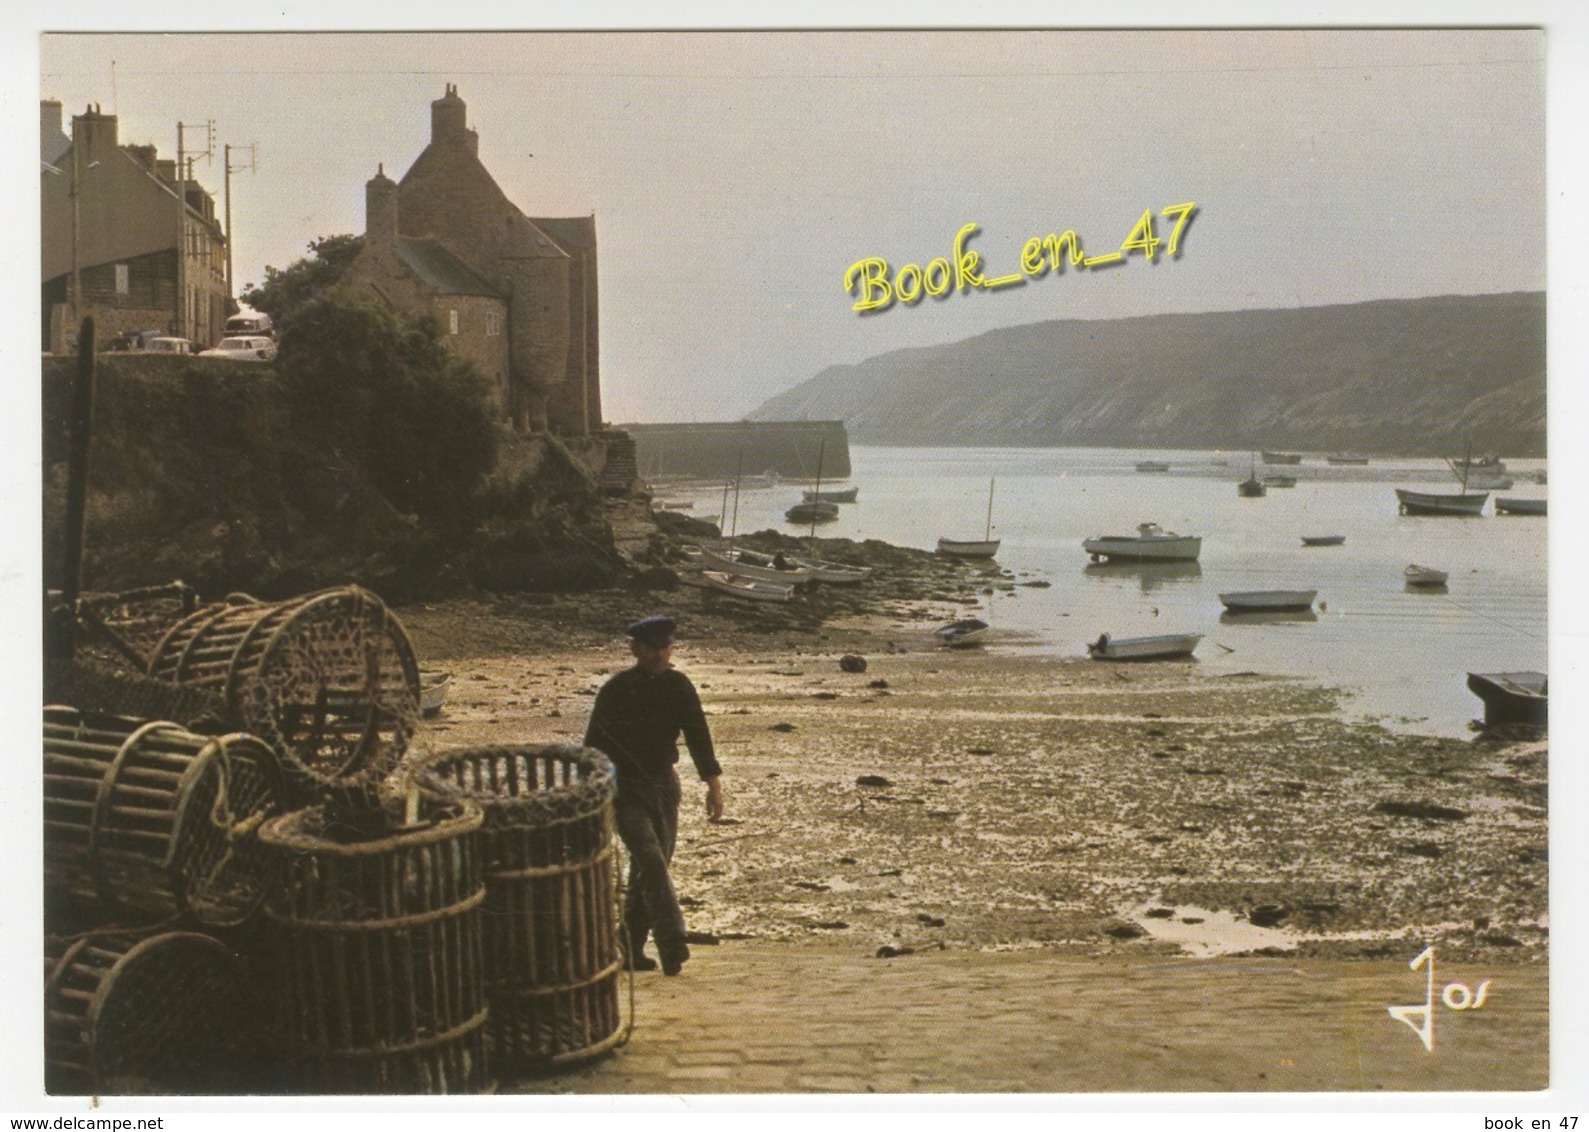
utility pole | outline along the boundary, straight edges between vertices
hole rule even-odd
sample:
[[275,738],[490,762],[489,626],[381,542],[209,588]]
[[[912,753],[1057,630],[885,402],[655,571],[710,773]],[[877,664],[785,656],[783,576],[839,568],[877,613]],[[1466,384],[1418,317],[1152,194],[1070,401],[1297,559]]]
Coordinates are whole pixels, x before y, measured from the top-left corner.
[[[231,153],[234,147],[229,144],[224,145],[224,155],[225,177],[224,184],[225,206],[226,261],[226,288],[228,298],[235,298],[233,270],[233,244],[230,195],[231,175],[234,171],[241,172],[245,167],[251,172],[257,172],[257,143],[252,143],[247,147],[249,158],[247,165],[240,165],[234,170],[231,161]],[[235,147],[241,151],[243,147]]]
[[187,300],[187,277],[188,237],[186,183],[188,170],[185,146],[185,131],[202,129],[206,131],[206,145],[202,153],[194,155],[202,156],[208,161],[212,158],[214,123],[212,119],[202,124],[189,125],[177,122],[178,142],[178,154],[176,167],[177,185],[177,206],[176,253],[177,259],[176,336],[191,340],[193,336],[189,325],[190,317]]

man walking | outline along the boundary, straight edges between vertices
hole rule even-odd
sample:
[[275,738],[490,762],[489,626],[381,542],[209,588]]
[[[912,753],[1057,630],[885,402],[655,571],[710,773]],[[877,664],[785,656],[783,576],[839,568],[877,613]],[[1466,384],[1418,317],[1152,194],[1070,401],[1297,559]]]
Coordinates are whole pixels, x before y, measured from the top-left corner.
[[631,624],[626,631],[636,663],[607,680],[596,697],[584,742],[608,755],[616,771],[615,821],[631,862],[623,916],[628,935],[627,964],[634,970],[654,970],[658,963],[643,954],[647,935],[654,935],[663,974],[676,976],[689,956],[683,918],[668,869],[675,846],[681,787],[675,767],[678,761],[677,738],[682,733],[700,779],[707,785],[706,808],[710,820],[720,820],[724,811],[721,772],[698,695],[689,678],[670,665],[676,623],[667,617],[655,616]]

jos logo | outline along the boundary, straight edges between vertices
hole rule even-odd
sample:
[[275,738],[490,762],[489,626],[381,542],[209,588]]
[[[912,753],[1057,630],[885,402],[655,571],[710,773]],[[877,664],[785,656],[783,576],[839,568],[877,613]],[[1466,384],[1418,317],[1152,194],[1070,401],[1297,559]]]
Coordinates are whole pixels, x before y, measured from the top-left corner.
[[[1415,971],[1427,964],[1426,987],[1426,1001],[1420,1005],[1387,1007],[1389,1014],[1414,1030],[1428,1051],[1432,1052],[1434,1044],[1434,968],[1435,962],[1434,949],[1431,945],[1410,962],[1409,967]],[[1480,1008],[1484,1005],[1492,979],[1485,979],[1475,991],[1462,982],[1450,982],[1442,989],[1440,1000],[1447,1008],[1460,1011]]]

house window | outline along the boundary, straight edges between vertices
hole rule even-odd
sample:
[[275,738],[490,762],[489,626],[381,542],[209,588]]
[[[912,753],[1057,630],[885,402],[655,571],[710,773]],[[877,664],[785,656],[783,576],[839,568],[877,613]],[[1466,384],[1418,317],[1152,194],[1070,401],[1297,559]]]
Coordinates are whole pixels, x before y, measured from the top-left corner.
[[487,311],[485,318],[485,332],[487,336],[496,336],[500,334],[500,323],[498,311]]
[[123,263],[114,264],[115,286],[115,294],[124,296],[129,293],[129,266]]
[[456,336],[459,332],[459,317],[457,309],[449,309],[449,333]]

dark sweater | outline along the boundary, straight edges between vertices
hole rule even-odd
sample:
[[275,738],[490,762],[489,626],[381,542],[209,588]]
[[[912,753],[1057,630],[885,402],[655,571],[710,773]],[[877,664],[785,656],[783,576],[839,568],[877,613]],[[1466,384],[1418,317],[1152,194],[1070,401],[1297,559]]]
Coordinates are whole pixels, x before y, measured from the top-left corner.
[[585,745],[603,751],[613,761],[620,784],[627,779],[660,780],[678,761],[677,740],[681,731],[700,778],[705,781],[721,773],[698,694],[688,677],[674,668],[655,675],[635,666],[611,676],[598,693],[584,740]]

